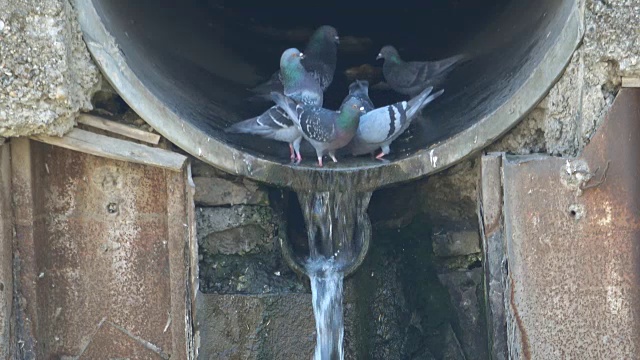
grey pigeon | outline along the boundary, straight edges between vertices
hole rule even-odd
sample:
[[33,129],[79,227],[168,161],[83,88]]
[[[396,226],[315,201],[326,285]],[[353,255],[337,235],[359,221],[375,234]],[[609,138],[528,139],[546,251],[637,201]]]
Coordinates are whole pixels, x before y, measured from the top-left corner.
[[256,117],[239,122],[224,130],[230,133],[247,133],[261,136],[270,139],[289,143],[290,151],[290,157],[292,161],[301,162],[300,145],[302,139],[302,135],[295,124],[281,108],[273,106],[262,114]]
[[402,134],[409,126],[414,118],[424,107],[442,94],[444,90],[431,94],[433,87],[428,87],[417,96],[408,101],[404,101],[375,109],[368,112],[360,117],[360,122],[355,136],[349,145],[347,150],[354,155],[359,155],[371,153],[379,148],[383,151],[375,157],[381,160],[386,155],[390,152],[390,144]]
[[285,96],[289,97],[295,101],[307,105],[322,106],[323,102],[323,91],[319,84],[311,74],[305,70],[300,61],[307,57],[296,48],[291,48],[284,51],[281,57],[280,64],[280,75],[283,85],[283,92]]
[[360,99],[354,97],[342,104],[339,111],[328,110],[318,106],[307,105],[295,102],[279,93],[272,92],[272,99],[279,107],[285,110],[290,118],[293,119],[305,139],[315,148],[318,160],[318,166],[323,167],[323,156],[328,154],[334,162],[338,162],[335,156],[335,151],[347,145],[355,135],[358,128],[360,115],[364,113],[364,108]]
[[429,61],[421,62],[415,61],[407,62],[402,59],[397,51],[393,46],[387,45],[382,48],[376,59],[384,59],[383,69],[383,73],[386,83],[394,90],[399,93],[413,97],[429,86],[436,87],[442,84],[446,77],[466,55],[459,55],[436,61]]
[[[245,133],[257,135],[270,139],[289,143],[291,159],[299,163],[302,159],[299,149],[302,138],[302,134],[295,123],[291,120],[283,109],[273,106],[259,116],[236,123],[225,130],[231,133]],[[304,56],[299,50],[292,48],[283,52],[280,63],[284,86],[283,92],[295,101],[311,106],[323,106],[323,95],[319,85],[311,75],[305,71],[301,64],[301,60]]]
[[[311,74],[319,84],[324,92],[332,82],[336,68],[337,58],[337,46],[339,43],[339,38],[336,28],[326,25],[320,27],[312,34],[304,51],[305,57],[302,61],[305,70]],[[280,72],[275,72],[268,81],[250,90],[259,97],[270,100],[270,93],[274,91],[279,92],[283,91],[282,77]]]
[[365,112],[369,112],[375,108],[369,96],[368,92],[369,82],[365,80],[356,80],[349,85],[349,92],[348,96],[344,99],[342,104],[348,101],[352,98],[357,98],[362,102]]

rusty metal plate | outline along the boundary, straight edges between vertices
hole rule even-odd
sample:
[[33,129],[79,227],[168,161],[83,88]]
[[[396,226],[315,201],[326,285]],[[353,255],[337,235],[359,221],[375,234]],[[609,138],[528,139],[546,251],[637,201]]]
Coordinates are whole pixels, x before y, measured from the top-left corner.
[[11,176],[10,145],[0,145],[0,360],[8,360],[10,355],[9,351],[11,322],[11,313],[13,296],[12,263],[12,246],[13,214],[11,206]]
[[22,300],[16,307],[18,354],[26,358],[45,358],[76,357],[96,359],[111,358],[186,359],[191,306],[188,302],[189,265],[187,252],[190,227],[186,226],[189,206],[185,174],[148,166],[107,159],[40,143],[19,139],[12,141],[16,222],[15,263],[18,295]]
[[535,156],[506,156],[503,163],[504,183],[504,215],[508,264],[508,275],[505,299],[508,315],[509,350],[512,359],[640,359],[640,197],[638,193],[640,176],[640,89],[622,89],[608,116],[580,158],[571,159]]

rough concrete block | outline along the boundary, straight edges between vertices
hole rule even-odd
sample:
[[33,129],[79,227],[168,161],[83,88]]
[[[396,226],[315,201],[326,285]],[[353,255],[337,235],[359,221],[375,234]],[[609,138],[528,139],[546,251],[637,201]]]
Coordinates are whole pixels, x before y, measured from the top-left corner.
[[258,296],[200,294],[197,298],[197,325],[200,341],[199,360],[242,360],[265,359],[275,360],[310,359],[315,345],[315,323],[310,294],[294,294]]
[[264,205],[268,204],[268,193],[253,182],[248,180],[244,180],[240,182],[214,177],[194,177],[193,180],[196,187],[194,197],[194,201],[199,205],[210,206],[233,205],[243,204],[252,205]]
[[85,44],[82,39],[74,10],[67,0],[0,0],[0,136],[8,137],[41,134],[61,135],[72,128],[78,111],[91,109],[91,96],[98,89],[101,78],[97,69],[91,60]]
[[472,360],[472,359],[483,360],[489,358],[485,319],[482,315],[482,304],[484,300],[480,298],[482,282],[482,267],[467,271],[456,271],[437,275],[449,293],[453,307],[457,315],[459,329],[457,338],[465,354],[465,359]]
[[461,256],[473,254],[480,252],[480,239],[477,231],[458,231],[456,232],[451,232],[433,235],[432,239],[433,243],[433,250],[436,255],[442,257]]
[[272,210],[268,207],[254,206],[235,206],[230,208],[199,208],[197,214],[197,235],[199,244],[211,254],[239,255],[254,252],[260,249],[272,249],[275,233]]

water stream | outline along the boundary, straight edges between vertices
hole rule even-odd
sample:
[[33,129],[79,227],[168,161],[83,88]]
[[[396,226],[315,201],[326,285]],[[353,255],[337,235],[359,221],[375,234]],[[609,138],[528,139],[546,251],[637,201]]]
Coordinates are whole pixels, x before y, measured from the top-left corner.
[[311,281],[314,314],[316,323],[317,340],[314,360],[344,360],[343,345],[344,330],[343,321],[343,280],[345,275],[352,271],[359,265],[366,254],[370,237],[370,223],[366,212],[372,192],[355,192],[346,187],[343,191],[338,190],[319,192],[298,192],[298,197],[304,214],[309,244],[309,255],[304,261],[304,268]]

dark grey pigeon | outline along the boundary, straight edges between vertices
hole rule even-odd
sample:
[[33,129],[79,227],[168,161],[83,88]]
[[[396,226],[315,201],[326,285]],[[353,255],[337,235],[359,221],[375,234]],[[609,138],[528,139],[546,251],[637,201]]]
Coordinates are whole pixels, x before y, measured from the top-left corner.
[[[326,25],[318,28],[311,36],[304,51],[305,57],[302,61],[305,70],[310,73],[320,86],[323,92],[327,89],[332,82],[336,68],[337,58],[337,46],[339,43],[339,38],[336,28]],[[283,91],[282,77],[280,72],[275,72],[268,81],[250,90],[258,95],[256,96],[271,101],[270,94],[272,91],[279,92]]]
[[297,103],[290,99],[279,93],[273,92],[272,97],[276,104],[287,112],[289,118],[293,119],[305,139],[310,142],[316,151],[318,160],[318,166],[323,167],[323,156],[328,154],[334,162],[338,162],[335,156],[335,151],[347,145],[352,139],[357,132],[360,115],[364,113],[364,108],[361,101],[355,97],[342,104],[339,111],[328,110],[321,107]]
[[433,87],[428,87],[417,96],[408,101],[404,101],[393,104],[372,110],[361,116],[359,125],[355,136],[347,149],[354,155],[359,155],[372,153],[381,147],[381,153],[375,157],[380,160],[390,152],[390,144],[402,134],[409,126],[411,122],[424,107],[442,94],[444,90],[431,94]]
[[384,59],[383,70],[383,75],[387,84],[394,90],[399,93],[412,97],[420,93],[426,88],[430,86],[437,87],[441,85],[446,77],[466,55],[459,55],[436,61],[427,61],[421,62],[415,61],[407,62],[402,59],[397,51],[393,46],[387,45],[382,48],[376,59]]
[[[259,116],[236,123],[225,130],[231,133],[246,133],[261,136],[266,138],[289,143],[291,154],[291,159],[299,163],[302,159],[299,149],[302,138],[302,134],[295,123],[291,120],[283,109],[273,106]],[[292,99],[305,105],[322,107],[323,97],[322,91],[316,81],[304,69],[301,64],[301,60],[304,56],[294,47],[283,52],[280,63],[284,87],[283,92]]]

